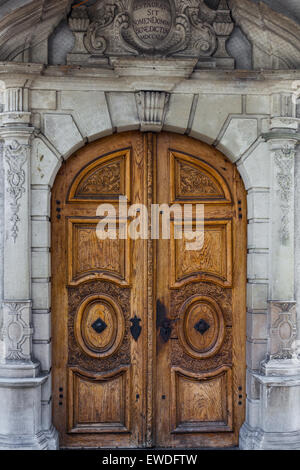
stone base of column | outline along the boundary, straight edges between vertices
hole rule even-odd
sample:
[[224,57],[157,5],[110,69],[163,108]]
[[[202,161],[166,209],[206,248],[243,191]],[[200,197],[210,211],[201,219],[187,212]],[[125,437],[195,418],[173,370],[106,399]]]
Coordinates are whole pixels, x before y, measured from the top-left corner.
[[58,450],[59,448],[59,436],[57,430],[56,430],[53,425],[50,430],[46,432],[47,437],[47,441],[48,445],[47,446],[47,450]]
[[6,377],[0,376],[0,402],[2,405],[0,408],[0,450],[50,450],[58,448],[58,438],[56,430],[53,428],[47,431],[42,429],[41,411],[41,386],[47,380],[47,376],[27,377],[10,377],[8,373],[9,367],[6,368]]
[[13,362],[12,360],[8,362],[0,365],[0,381],[2,377],[3,378],[15,378],[19,379],[24,378],[34,378],[40,375],[40,362],[25,361],[27,362],[17,361]]
[[[254,375],[260,389],[259,409],[257,415],[257,427],[252,427],[246,421],[240,431],[240,448],[246,450],[300,450],[300,385],[299,362],[297,375],[274,376]],[[293,371],[295,371],[296,364],[292,364]],[[270,363],[268,368],[270,370]]]
[[264,376],[269,377],[289,377],[300,376],[300,361],[296,356],[290,359],[274,359],[263,361],[261,364],[261,371]]
[[41,431],[35,435],[31,436],[25,435],[17,435],[19,436],[11,435],[0,435],[0,450],[58,450],[58,438],[50,437],[48,432]]
[[279,433],[266,432],[261,429],[257,428],[253,428],[246,423],[244,423],[240,431],[240,438],[239,445],[240,449],[245,450],[300,450],[300,431],[290,432],[277,432]]

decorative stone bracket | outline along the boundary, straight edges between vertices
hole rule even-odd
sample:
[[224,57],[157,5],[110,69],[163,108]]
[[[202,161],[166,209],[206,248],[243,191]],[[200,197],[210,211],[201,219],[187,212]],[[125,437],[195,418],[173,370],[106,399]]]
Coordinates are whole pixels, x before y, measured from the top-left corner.
[[4,105],[4,111],[2,114],[2,121],[4,126],[13,125],[17,124],[20,125],[29,125],[31,113],[28,112],[29,100],[29,90],[26,88],[16,87],[6,88],[4,95],[5,100]]
[[169,100],[169,93],[158,91],[140,91],[135,94],[138,112],[139,117],[141,125],[141,131],[144,132],[148,131],[155,132],[160,132],[163,126]]

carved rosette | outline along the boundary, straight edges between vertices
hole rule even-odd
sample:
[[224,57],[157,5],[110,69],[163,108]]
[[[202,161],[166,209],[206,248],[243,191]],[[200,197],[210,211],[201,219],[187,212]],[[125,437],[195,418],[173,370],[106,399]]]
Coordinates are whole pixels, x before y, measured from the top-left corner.
[[276,301],[270,302],[271,312],[271,350],[270,359],[274,359],[278,360],[285,359],[291,359],[296,357],[295,342],[297,333],[296,316],[296,302],[283,302]]
[[295,152],[294,148],[287,146],[276,151],[274,158],[275,164],[277,168],[276,176],[278,187],[278,193],[280,202],[280,206],[282,215],[281,216],[280,239],[283,244],[287,243],[289,239],[289,230],[290,218],[291,202],[293,191],[293,173]]
[[20,200],[25,192],[25,185],[26,175],[24,170],[24,166],[28,158],[29,145],[21,144],[16,140],[4,147],[4,155],[8,168],[6,176],[8,185],[7,191],[11,200],[10,204],[11,210],[11,215],[10,219],[11,225],[11,235],[15,243],[17,238],[19,229],[17,228],[20,221],[19,215],[20,205]]
[[69,21],[70,27],[76,37],[74,49],[68,57],[69,63],[84,59],[78,56],[84,53],[82,46],[86,49],[86,62],[97,60],[114,56],[140,55],[162,57],[177,55],[182,55],[193,58],[208,57],[213,57],[225,59],[229,57],[224,44],[232,32],[234,26],[226,0],[221,1],[218,10],[214,10],[208,7],[203,0],[115,0],[98,0],[95,4],[89,7],[83,6],[78,8],[74,8]]
[[5,359],[9,361],[20,361],[18,360],[27,361],[31,359],[31,338],[33,330],[29,322],[31,305],[31,301],[25,302],[13,302],[5,301],[3,304],[4,319],[2,332],[2,336],[5,343],[6,352],[5,353]]

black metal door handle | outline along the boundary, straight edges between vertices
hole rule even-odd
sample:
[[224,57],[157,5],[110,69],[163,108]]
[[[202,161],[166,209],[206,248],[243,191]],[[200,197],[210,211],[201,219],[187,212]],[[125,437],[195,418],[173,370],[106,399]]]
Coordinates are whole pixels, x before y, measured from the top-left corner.
[[159,327],[160,331],[160,336],[165,343],[170,339],[172,331],[172,323],[171,325],[172,320],[167,317],[167,311],[165,306],[158,298],[156,305],[156,324],[158,329]]

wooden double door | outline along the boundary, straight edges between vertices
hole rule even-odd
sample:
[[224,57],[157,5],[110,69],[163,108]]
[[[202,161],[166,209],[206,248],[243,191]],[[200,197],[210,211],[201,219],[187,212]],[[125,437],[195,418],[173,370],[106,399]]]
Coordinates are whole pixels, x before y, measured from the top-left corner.
[[[217,150],[188,137],[165,133],[157,135],[132,132],[105,138],[78,151],[61,168],[53,188],[52,209],[53,418],[60,435],[61,447],[175,447],[179,448],[226,447],[237,445],[239,429],[244,419],[245,375],[246,199],[242,181],[235,167]],[[204,204],[204,241],[201,249],[187,249],[187,239],[175,236],[178,215],[171,212],[170,237],[151,239],[151,208],[152,204],[161,204],[193,207],[186,225],[194,230],[196,204]],[[117,214],[114,238],[100,238],[96,228],[102,219],[98,208],[100,204],[109,204]],[[141,231],[140,237],[124,237],[124,228],[131,224]],[[124,214],[124,206],[119,206],[119,196],[127,197],[128,206],[137,205]],[[142,213],[141,204],[148,208],[148,219]],[[113,223],[112,210],[106,213]]]

